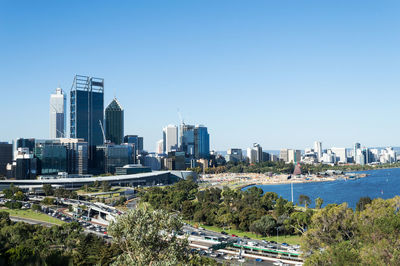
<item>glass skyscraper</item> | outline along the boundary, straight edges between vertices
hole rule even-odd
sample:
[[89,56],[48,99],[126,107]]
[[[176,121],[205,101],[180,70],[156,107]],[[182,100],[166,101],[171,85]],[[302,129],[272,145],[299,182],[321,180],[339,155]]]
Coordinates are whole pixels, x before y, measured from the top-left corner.
[[207,160],[210,156],[210,152],[209,135],[207,129],[207,127],[201,125],[197,125],[194,130],[195,158],[198,159],[202,158]]
[[66,124],[66,96],[63,92],[61,88],[57,88],[55,93],[50,95],[50,139],[60,138],[64,138],[65,136]]
[[91,160],[93,160],[95,151],[95,146],[104,144],[102,128],[104,123],[104,79],[84,76],[76,75],[73,82],[70,95],[70,138],[80,138],[87,142],[89,147],[89,168],[91,165]]
[[123,109],[115,97],[112,102],[109,104],[105,110],[105,124],[106,140],[110,141],[115,144],[121,144],[123,140],[124,134],[123,136],[124,130],[124,113]]

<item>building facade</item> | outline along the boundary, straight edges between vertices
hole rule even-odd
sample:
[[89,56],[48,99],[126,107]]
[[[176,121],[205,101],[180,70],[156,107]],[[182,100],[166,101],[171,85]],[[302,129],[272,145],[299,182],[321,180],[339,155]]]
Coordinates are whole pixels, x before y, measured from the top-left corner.
[[106,140],[118,145],[122,143],[124,136],[124,111],[120,104],[115,97],[112,102],[106,107],[105,112],[105,128]]
[[54,94],[51,94],[50,99],[50,112],[49,110],[50,116],[50,139],[61,138],[65,138],[66,124],[66,96],[61,88],[57,88]]
[[164,145],[163,152],[167,154],[168,153],[172,151],[177,151],[178,149],[178,129],[176,125],[169,125],[164,128],[163,129],[163,141]]
[[7,164],[11,164],[13,159],[13,145],[6,142],[0,142],[0,176],[6,176],[7,174]]
[[194,138],[195,158],[198,159],[209,159],[210,155],[210,145],[209,134],[206,126],[201,125],[197,125],[194,130]]
[[76,75],[74,79],[70,94],[70,138],[81,138],[88,142],[89,150],[88,156],[89,160],[89,168],[92,168],[94,164],[94,156],[97,145],[102,145],[104,141],[102,126],[104,129],[104,79],[84,76]]

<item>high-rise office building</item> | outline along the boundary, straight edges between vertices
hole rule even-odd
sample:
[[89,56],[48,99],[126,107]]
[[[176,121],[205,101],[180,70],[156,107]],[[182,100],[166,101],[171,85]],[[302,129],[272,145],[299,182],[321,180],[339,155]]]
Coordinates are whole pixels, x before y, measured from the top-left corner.
[[163,129],[163,141],[164,145],[163,150],[166,154],[172,151],[177,151],[178,149],[178,129],[176,125],[169,125],[164,128]]
[[47,175],[51,175],[56,174],[60,172],[67,172],[67,148],[63,145],[57,140],[36,140],[35,147],[35,153],[34,151],[35,156],[38,160],[37,174]]
[[70,138],[81,138],[88,142],[89,150],[88,156],[89,158],[89,169],[94,166],[93,159],[94,161],[95,147],[97,145],[102,145],[104,142],[102,127],[104,128],[104,79],[84,76],[76,75],[74,79],[70,94]]
[[134,144],[135,154],[138,155],[142,153],[143,151],[143,137],[139,137],[138,135],[126,135],[124,138],[124,143]]
[[207,127],[206,127],[202,125],[197,125],[194,130],[195,158],[198,159],[208,159],[210,156],[210,149],[209,136],[208,132]]
[[194,132],[195,126],[193,125],[187,125],[183,123],[182,122],[180,129],[180,150],[184,152],[186,157],[194,157],[195,153],[194,149],[195,143],[194,136]]
[[110,104],[106,107],[105,112],[105,126],[106,140],[110,141],[113,143],[118,145],[122,143],[124,135],[123,136],[124,126],[124,111],[120,104],[115,97]]
[[318,162],[319,160],[320,162],[320,158],[322,157],[322,143],[319,141],[315,141],[314,144],[314,151],[317,155]]
[[13,157],[13,149],[12,144],[10,144],[6,142],[0,142],[0,176],[6,176],[7,174],[7,164],[8,164],[12,163]]
[[255,149],[251,148],[247,148],[247,157],[249,161],[250,164],[253,164],[257,162],[257,151]]
[[61,88],[57,88],[55,93],[50,95],[50,139],[61,138],[65,137],[66,125],[66,96],[62,90]]

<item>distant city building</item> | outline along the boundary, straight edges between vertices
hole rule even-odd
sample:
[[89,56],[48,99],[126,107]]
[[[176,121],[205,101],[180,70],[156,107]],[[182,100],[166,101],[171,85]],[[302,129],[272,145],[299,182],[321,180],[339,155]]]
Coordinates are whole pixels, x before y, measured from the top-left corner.
[[358,149],[362,148],[361,147],[361,144],[359,143],[355,143],[353,151],[353,157],[354,157],[353,161],[357,163],[357,162],[361,159],[357,158],[357,156],[359,153],[358,154]]
[[67,172],[67,148],[58,141],[60,140],[36,140],[35,145],[35,150],[34,154],[38,161],[37,174],[44,175],[51,175],[56,174],[59,172]]
[[226,154],[225,158],[227,162],[232,162],[237,163],[242,161],[243,160],[242,149],[232,148],[227,151],[227,156]]
[[180,151],[181,151],[185,152],[185,156],[188,157],[194,157],[195,153],[195,135],[194,137],[195,126],[193,125],[187,125],[183,123],[182,122],[180,129]]
[[263,162],[263,153],[262,148],[259,144],[255,143],[254,143],[252,148],[248,148],[247,151],[247,156],[249,160],[249,164],[250,162],[251,164]]
[[19,147],[20,148],[28,148],[29,152],[33,153],[34,152],[35,144],[35,139],[33,138],[28,139],[20,138],[18,138],[16,143],[17,143],[15,151],[17,151]]
[[70,94],[70,138],[82,138],[88,143],[89,149],[89,168],[91,169],[95,166],[94,157],[97,145],[102,145],[104,142],[102,127],[104,128],[104,79],[84,76],[76,75],[74,79]]
[[88,143],[84,141],[84,139],[61,138],[59,142],[67,148],[67,173],[71,175],[71,174],[84,175],[88,173]]
[[27,179],[36,179],[37,171],[37,158],[35,158],[32,152],[30,152],[29,148],[17,148],[16,154],[15,154],[13,163],[7,165],[7,178],[14,178],[18,180]]
[[340,148],[332,147],[331,150],[336,156],[338,158],[334,161],[342,163],[347,163],[347,157],[346,148]]
[[135,154],[138,155],[142,153],[143,151],[143,137],[139,137],[138,135],[126,135],[124,138],[124,143],[134,144]]
[[124,136],[124,111],[120,104],[115,97],[110,104],[106,107],[105,112],[105,128],[106,140],[111,141],[111,143],[117,144],[118,145],[122,143]]
[[289,162],[289,154],[288,154],[289,152],[288,151],[290,150],[286,149],[281,149],[280,152],[279,159],[286,163],[287,162]]
[[168,153],[168,156],[169,157],[165,158],[165,168],[169,170],[184,170],[186,169],[185,158],[185,154],[186,153],[182,152],[173,151]]
[[162,154],[163,152],[163,150],[164,144],[162,139],[158,141],[156,147],[156,153],[158,154]]
[[105,145],[97,146],[96,151],[96,170],[100,173],[109,173],[114,174],[117,167],[122,167],[132,163],[133,152],[134,150],[132,145],[128,145],[103,144]]
[[194,141],[195,147],[194,145],[195,154],[195,158],[198,159],[208,159],[210,156],[210,143],[209,134],[206,126],[201,125],[197,125],[194,130]]
[[301,152],[302,151],[298,150],[289,149],[288,152],[288,162],[291,163],[297,163],[301,161]]
[[157,154],[149,154],[145,156],[144,156],[142,160],[143,160],[142,164],[144,165],[142,166],[150,167],[153,171],[157,171],[162,169],[164,157],[160,156]]
[[6,142],[0,142],[0,176],[6,176],[7,174],[7,164],[11,164],[13,160],[13,145]]
[[66,96],[63,92],[61,88],[57,88],[55,93],[50,95],[50,139],[61,138],[65,137],[66,125]]
[[322,154],[323,153],[322,148],[322,143],[319,141],[315,141],[314,144],[314,151],[316,154],[318,162],[319,161],[321,160]]
[[163,149],[163,153],[167,153],[166,154],[172,151],[177,151],[178,149],[178,130],[177,126],[173,125],[169,125],[164,128],[163,129],[163,141],[164,145]]
[[247,148],[247,157],[250,164],[253,164],[257,162],[257,151],[252,148]]

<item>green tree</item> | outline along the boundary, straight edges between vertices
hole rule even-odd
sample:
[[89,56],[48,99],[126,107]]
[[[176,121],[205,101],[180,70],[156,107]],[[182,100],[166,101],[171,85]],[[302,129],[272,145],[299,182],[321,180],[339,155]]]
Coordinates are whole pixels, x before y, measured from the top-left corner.
[[366,207],[366,205],[371,203],[372,201],[370,197],[361,197],[357,203],[356,206],[356,211],[363,211]]
[[54,204],[54,200],[53,198],[45,197],[42,201],[41,203],[44,205],[52,205]]
[[117,257],[116,265],[156,265],[160,264],[167,265],[187,264],[189,260],[188,243],[186,239],[180,239],[174,234],[182,228],[182,221],[175,215],[171,215],[163,210],[157,210],[151,211],[143,208],[129,211],[122,216],[118,217],[116,222],[112,222],[108,228],[108,232],[113,238],[113,240],[121,250],[121,255]]
[[36,212],[40,211],[41,210],[41,206],[38,204],[32,204],[31,209]]
[[276,220],[270,215],[265,215],[260,219],[256,221],[251,224],[250,229],[251,231],[264,237],[265,236],[269,236],[274,228],[276,227]]
[[46,196],[50,196],[54,195],[54,190],[51,185],[52,184],[43,184],[43,188],[42,186],[43,192],[44,192]]
[[304,204],[305,208],[307,208],[310,203],[311,205],[311,199],[306,195],[301,194],[299,197],[299,202],[300,204]]
[[319,197],[315,199],[315,205],[317,209],[320,209],[323,203],[323,199]]
[[26,197],[24,193],[21,191],[17,191],[14,196],[14,199],[19,201],[23,201]]

